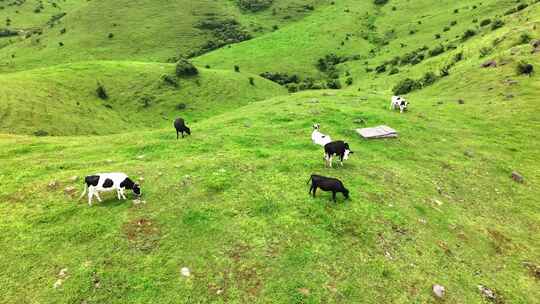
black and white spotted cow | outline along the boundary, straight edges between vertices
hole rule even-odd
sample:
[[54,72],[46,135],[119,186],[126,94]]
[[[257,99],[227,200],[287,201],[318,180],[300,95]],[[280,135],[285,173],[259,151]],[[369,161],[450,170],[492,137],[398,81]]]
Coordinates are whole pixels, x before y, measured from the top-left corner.
[[329,143],[324,146],[325,153],[324,158],[326,166],[332,167],[332,162],[333,156],[337,156],[339,158],[341,166],[343,166],[343,160],[347,160],[350,154],[353,154],[354,152],[350,150],[349,144],[343,141],[334,141]]
[[129,178],[126,174],[122,173],[101,173],[103,174],[90,175],[85,178],[85,188],[79,199],[81,199],[86,193],[88,190],[88,203],[91,207],[93,196],[97,196],[96,197],[100,203],[102,201],[99,195],[100,192],[108,192],[116,190],[118,199],[127,199],[124,192],[126,189],[131,190],[138,196],[141,196],[141,191],[140,186]]
[[395,110],[399,109],[400,111],[400,113],[402,113],[407,110],[409,103],[407,100],[400,96],[393,96],[391,100],[391,104],[390,108],[391,110]]

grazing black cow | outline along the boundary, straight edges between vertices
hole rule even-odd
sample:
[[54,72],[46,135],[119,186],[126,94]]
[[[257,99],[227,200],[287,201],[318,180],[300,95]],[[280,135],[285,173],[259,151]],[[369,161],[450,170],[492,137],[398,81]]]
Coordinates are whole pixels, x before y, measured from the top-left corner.
[[325,157],[324,157],[326,165],[327,166],[332,167],[332,159],[334,155],[338,156],[339,157],[341,166],[343,166],[343,160],[347,160],[350,154],[353,154],[354,152],[350,150],[348,143],[347,143],[343,141],[335,141],[329,143],[324,146],[325,153]]
[[349,199],[349,190],[346,189],[341,181],[337,179],[313,174],[308,181],[308,184],[311,180],[311,185],[309,193],[315,197],[316,192],[319,187],[324,191],[331,191],[332,195],[333,201],[336,202],[336,192],[340,192],[344,195],[345,199]]
[[191,135],[190,127],[189,129],[185,124],[185,123],[184,119],[180,118],[177,118],[174,122],[174,126],[176,130],[177,134],[177,139],[179,139],[179,135],[180,133],[182,134],[182,138],[184,138],[184,132],[188,134],[189,135]]

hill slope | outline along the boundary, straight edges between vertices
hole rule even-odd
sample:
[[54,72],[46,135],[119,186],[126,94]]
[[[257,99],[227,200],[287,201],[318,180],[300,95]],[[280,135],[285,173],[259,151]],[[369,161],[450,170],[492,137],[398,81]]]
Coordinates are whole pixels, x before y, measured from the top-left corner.
[[[285,89],[274,83],[260,77],[229,71],[200,69],[200,75],[196,77],[178,79],[178,89],[162,80],[162,75],[171,75],[174,80],[174,65],[170,64],[119,62],[90,62],[56,66],[50,68],[0,75],[0,81],[4,84],[0,89],[1,132],[18,134],[23,133],[29,134],[39,131],[44,131],[51,135],[104,134],[118,133],[142,128],[169,127],[176,116],[181,115],[190,121],[194,121],[233,109],[251,102],[286,93]],[[106,100],[99,99],[96,93],[98,82],[102,83],[110,97]],[[254,77],[254,86],[249,81],[250,77]]]
[[[324,1],[316,0],[276,0],[268,10],[254,14],[240,10],[234,1],[224,0],[216,1],[212,0],[192,1],[188,0],[166,1],[144,0],[119,0],[117,1],[75,1],[67,3],[56,1],[57,7],[52,7],[50,3],[44,3],[44,9],[39,13],[34,12],[35,6],[29,1],[20,6],[7,6],[4,10],[0,10],[0,20],[7,19],[11,20],[6,27],[15,30],[31,28],[39,30],[42,34],[8,38],[13,43],[6,45],[6,38],[0,38],[0,71],[18,71],[24,69],[79,61],[102,60],[127,60],[165,62],[171,58],[197,51],[209,41],[216,41],[212,31],[200,27],[201,22],[216,21],[223,37],[229,43],[236,41],[244,32],[254,37],[271,31],[273,26],[281,26],[302,18],[310,13],[304,6],[313,6]],[[219,23],[230,19],[238,21],[238,26]]]
[[[254,13],[238,10],[237,1],[138,1],[71,1],[62,8],[69,11],[62,23],[43,33],[45,47],[40,52],[30,39],[4,47],[0,39],[1,71],[20,71],[0,74],[0,134],[0,177],[0,291],[0,302],[5,303],[387,303],[535,303],[540,296],[538,270],[540,266],[540,187],[539,74],[519,75],[516,68],[523,62],[540,68],[540,48],[535,52],[531,43],[540,39],[540,3],[536,1],[426,1],[392,0],[380,7],[369,1],[274,1],[270,8]],[[174,74],[174,64],[132,61],[137,60],[163,61],[177,51],[196,51],[210,36],[189,36],[200,32],[192,24],[217,17],[233,17],[256,38],[193,58],[199,68],[200,76],[180,79],[178,88],[164,82],[162,76]],[[117,201],[114,194],[103,194],[104,201],[89,208],[84,200],[77,201],[84,175],[122,170],[142,184],[143,200]],[[348,142],[355,153],[342,167],[325,169],[321,149],[310,140],[313,123],[321,123],[323,133]],[[340,178],[351,193],[351,199],[332,204],[329,193],[318,192],[316,198],[309,197],[306,181],[312,173]],[[311,90],[287,95],[287,88],[254,75],[267,71],[298,75],[302,81],[288,83],[288,90],[306,89],[309,80],[322,87],[341,82],[343,90]],[[356,134],[355,129],[384,124],[398,129],[398,139],[365,141]],[[177,141],[171,125],[173,117],[187,117],[193,135]],[[387,109],[395,88],[412,103],[404,114]],[[21,27],[47,21],[21,9]],[[432,284],[446,286],[445,300],[433,297]],[[102,100],[96,96],[97,81],[104,84],[110,98]],[[480,284],[493,291],[498,299],[490,301],[479,289]],[[73,32],[61,53],[57,49],[58,38]],[[107,39],[110,22],[118,22],[119,32]],[[39,137],[27,135],[40,130],[59,136]],[[189,278],[179,274],[182,266],[192,270]],[[513,171],[523,176],[522,184],[511,179]],[[192,37],[179,42],[173,38],[181,34]],[[183,17],[182,22],[177,29],[170,24]],[[14,6],[0,12],[13,14]],[[55,32],[66,25],[66,34]],[[53,14],[48,3],[44,12]]]

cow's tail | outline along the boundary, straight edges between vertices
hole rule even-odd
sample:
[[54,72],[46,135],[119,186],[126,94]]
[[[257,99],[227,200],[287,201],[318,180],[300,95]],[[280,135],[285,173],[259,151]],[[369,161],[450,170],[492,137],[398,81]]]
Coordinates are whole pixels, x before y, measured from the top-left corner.
[[85,182],[84,189],[78,200],[81,200],[86,193],[87,191],[88,186]]
[[309,184],[310,180],[311,182],[313,177],[311,175],[306,184]]

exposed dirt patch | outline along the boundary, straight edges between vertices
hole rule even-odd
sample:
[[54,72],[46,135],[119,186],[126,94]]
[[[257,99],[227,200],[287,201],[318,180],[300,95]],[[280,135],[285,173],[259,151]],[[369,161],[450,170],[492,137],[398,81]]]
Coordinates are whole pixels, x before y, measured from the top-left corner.
[[508,250],[512,249],[512,245],[511,240],[498,231],[493,229],[487,229],[489,235],[492,241],[492,245],[497,253],[501,254]]
[[535,278],[535,279],[540,280],[540,266],[530,262],[524,262],[523,264],[528,270],[530,275]]
[[127,238],[131,246],[136,249],[144,252],[148,252],[153,250],[159,245],[160,235],[160,229],[156,223],[148,219],[140,218],[124,224],[122,231]]

